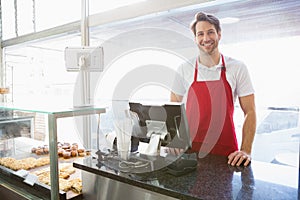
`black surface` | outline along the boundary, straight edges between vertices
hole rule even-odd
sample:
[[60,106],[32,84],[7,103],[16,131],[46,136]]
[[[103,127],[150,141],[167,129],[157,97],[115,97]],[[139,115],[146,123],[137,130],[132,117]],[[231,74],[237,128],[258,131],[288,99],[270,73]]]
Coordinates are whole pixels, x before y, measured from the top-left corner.
[[[268,163],[264,163],[252,161],[251,165],[247,167],[233,167],[227,164],[227,157],[210,155],[203,158],[198,158],[198,162],[197,169],[182,176],[174,176],[169,174],[163,169],[148,173],[139,174],[125,173],[120,173],[119,171],[108,168],[97,166],[97,159],[88,158],[82,163],[73,163],[74,167],[105,177],[162,194],[181,199],[263,199],[276,199],[293,200],[298,199],[298,188],[291,187],[283,184],[278,184],[283,177],[290,179],[286,175],[292,171],[296,175],[292,177],[298,179],[298,169],[291,168]],[[270,173],[271,170],[273,174],[265,177],[262,172]],[[259,177],[263,175],[264,177]]]
[[166,172],[175,176],[182,176],[187,174],[197,169],[197,160],[192,160],[180,158],[174,162],[166,167]]

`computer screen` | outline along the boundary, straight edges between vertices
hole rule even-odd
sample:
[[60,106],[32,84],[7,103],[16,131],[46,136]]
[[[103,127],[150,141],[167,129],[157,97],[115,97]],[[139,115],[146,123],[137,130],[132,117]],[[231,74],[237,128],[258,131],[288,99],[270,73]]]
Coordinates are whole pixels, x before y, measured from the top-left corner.
[[157,105],[153,103],[129,102],[130,111],[134,112],[138,117],[138,125],[142,133],[138,133],[138,137],[144,142],[149,142],[149,129],[152,129],[152,131],[155,131],[155,126],[159,128],[161,133],[167,132],[161,140],[161,146],[171,147],[172,148],[178,148],[186,150],[191,147],[191,142],[186,113],[184,104],[180,103],[166,103]]

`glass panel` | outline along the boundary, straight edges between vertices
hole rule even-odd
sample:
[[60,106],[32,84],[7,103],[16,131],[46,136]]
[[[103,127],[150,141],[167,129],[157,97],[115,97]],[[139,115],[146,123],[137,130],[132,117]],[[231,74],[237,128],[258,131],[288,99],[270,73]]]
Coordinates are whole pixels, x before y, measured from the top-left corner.
[[63,114],[74,113],[74,115],[78,113],[78,114],[83,113],[83,114],[91,111],[91,113],[96,112],[94,113],[101,112],[105,112],[105,108],[101,107],[89,106],[84,106],[78,107],[66,106],[43,104],[30,104],[32,105],[26,104],[0,103],[0,110],[12,110],[28,112],[32,112],[50,114]]
[[257,128],[257,130],[256,134],[270,133],[274,131],[275,132],[281,130],[287,130],[291,129],[296,128],[300,125],[298,124],[299,120],[299,115],[297,111],[298,109],[295,110],[286,108],[285,110],[281,110],[280,108],[275,108],[273,109],[269,108],[269,112],[268,114],[259,125]]
[[[65,24],[77,21],[81,19],[81,0],[76,1],[72,0],[45,0],[41,1],[37,0],[23,0],[21,1],[16,1],[17,3],[16,8],[14,2],[15,1],[4,1],[1,3],[2,11],[3,35],[3,40],[16,37],[16,31],[19,36],[48,29]],[[145,0],[116,0],[104,1],[92,0],[89,5],[90,15],[101,12],[128,5],[139,2]],[[15,27],[15,21],[18,24]]]
[[5,39],[12,38],[16,36],[15,31],[15,18],[14,5],[14,1],[1,1],[2,20],[2,35],[3,39]]
[[36,21],[37,31],[48,29],[53,27],[80,20],[81,16],[81,1],[67,0],[53,0],[41,1],[35,0],[36,4]]
[[[16,10],[15,7],[14,1],[5,1],[1,2],[2,11],[3,29],[3,39],[7,39],[16,37],[16,31],[18,32],[18,36],[24,35],[36,31],[40,31],[51,28],[68,23],[80,20],[81,14],[81,1],[67,0],[59,1],[61,0],[46,0],[42,1],[36,0],[24,0],[20,1],[16,1],[17,3]],[[18,24],[15,27],[15,21]],[[33,29],[35,25],[36,30]]]

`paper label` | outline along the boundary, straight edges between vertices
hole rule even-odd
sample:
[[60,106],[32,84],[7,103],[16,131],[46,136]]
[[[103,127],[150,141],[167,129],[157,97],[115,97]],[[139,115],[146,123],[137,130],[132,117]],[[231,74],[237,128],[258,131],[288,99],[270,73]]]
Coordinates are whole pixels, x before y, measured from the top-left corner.
[[38,178],[37,176],[32,174],[28,174],[25,179],[24,182],[32,186],[37,182]]

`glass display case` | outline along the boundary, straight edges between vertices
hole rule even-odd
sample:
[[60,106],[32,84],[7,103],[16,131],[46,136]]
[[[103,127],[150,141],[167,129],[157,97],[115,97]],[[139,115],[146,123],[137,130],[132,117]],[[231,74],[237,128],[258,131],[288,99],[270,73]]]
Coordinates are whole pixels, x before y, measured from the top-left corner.
[[15,138],[23,137],[26,138],[34,138],[34,115],[22,115],[17,112],[11,111],[6,111],[0,110],[0,157],[3,157],[10,156],[16,153],[16,149],[14,148],[15,144]]
[[[0,105],[0,109],[3,112],[13,112],[24,113],[43,114],[47,116],[47,129],[48,134],[47,138],[45,138],[44,142],[48,142],[49,157],[50,161],[49,165],[50,169],[50,180],[48,191],[51,195],[51,199],[54,200],[63,199],[60,194],[59,179],[60,174],[59,173],[58,137],[58,122],[57,124],[58,119],[71,117],[82,116],[89,117],[87,116],[98,115],[99,122],[100,124],[100,114],[105,113],[106,109],[104,108],[92,106],[80,107],[57,107],[45,106],[31,105],[33,106],[25,105],[21,105],[2,103]],[[16,174],[21,177],[20,174],[22,174],[22,179],[20,179],[20,182],[24,182],[29,181],[28,185],[30,185],[34,188],[37,187],[34,180],[30,180],[35,177],[30,177],[23,169],[19,170],[15,170],[5,169],[6,168],[0,165],[2,173],[5,168],[4,173],[11,175],[11,173]],[[32,152],[23,153],[19,151],[11,155],[12,158],[24,159],[24,155],[32,154]],[[8,138],[1,139],[1,143],[7,143],[15,149],[16,149],[15,144],[10,143],[11,139],[19,138],[19,135]],[[89,132],[87,131],[84,136],[90,138],[91,136]],[[0,159],[4,160],[2,159],[6,156],[1,154]],[[31,141],[36,141],[34,138],[30,138]],[[31,148],[35,145],[29,145],[28,143],[29,148]],[[38,190],[43,190],[43,188],[38,188]],[[21,142],[26,143],[26,140]],[[36,146],[39,143],[35,143]],[[23,173],[26,173],[25,177]],[[33,119],[32,117],[29,119]],[[81,118],[84,119],[84,117]]]

